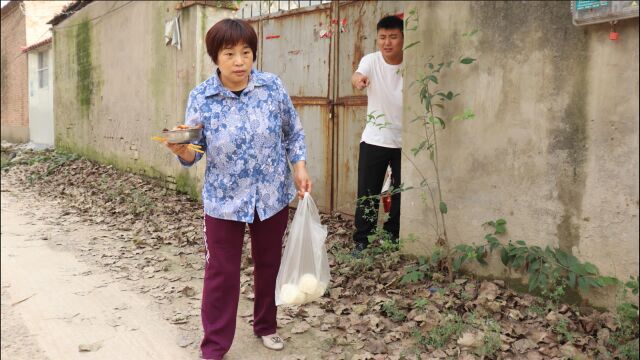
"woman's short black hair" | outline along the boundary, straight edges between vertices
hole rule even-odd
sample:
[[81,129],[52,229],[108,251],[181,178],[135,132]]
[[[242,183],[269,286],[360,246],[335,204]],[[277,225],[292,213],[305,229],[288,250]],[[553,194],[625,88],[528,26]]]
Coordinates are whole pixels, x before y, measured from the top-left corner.
[[217,58],[220,51],[226,47],[232,47],[240,43],[244,43],[250,47],[253,53],[253,61],[255,62],[257,58],[257,36],[255,31],[251,25],[247,22],[242,20],[228,18],[220,21],[213,25],[208,31],[205,38],[206,45],[208,54],[214,63],[217,64]]
[[403,20],[398,17],[399,16],[393,15],[388,15],[390,16],[386,16],[379,20],[377,24],[377,32],[381,29],[388,29],[386,30],[396,29],[400,30],[403,34]]

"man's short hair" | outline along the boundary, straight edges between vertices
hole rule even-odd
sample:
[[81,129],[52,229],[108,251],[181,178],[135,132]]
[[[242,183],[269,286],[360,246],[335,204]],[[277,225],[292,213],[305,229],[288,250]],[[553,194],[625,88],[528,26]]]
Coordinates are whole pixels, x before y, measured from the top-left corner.
[[390,16],[386,16],[379,20],[377,24],[377,32],[381,29],[388,29],[386,30],[396,29],[400,30],[403,34],[403,20],[398,17],[399,16],[393,15],[388,15]]

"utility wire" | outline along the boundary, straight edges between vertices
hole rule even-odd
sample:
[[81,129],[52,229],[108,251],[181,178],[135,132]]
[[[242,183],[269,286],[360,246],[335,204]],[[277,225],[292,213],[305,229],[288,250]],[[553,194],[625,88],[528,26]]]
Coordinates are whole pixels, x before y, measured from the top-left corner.
[[[107,15],[123,8],[128,5],[129,5],[135,1],[129,1],[124,4],[116,8],[110,10],[103,14],[90,19],[88,21],[100,20],[102,18]],[[81,25],[79,24],[72,24],[74,25],[58,26],[54,26],[55,29],[65,29]],[[76,12],[71,12],[74,13]]]

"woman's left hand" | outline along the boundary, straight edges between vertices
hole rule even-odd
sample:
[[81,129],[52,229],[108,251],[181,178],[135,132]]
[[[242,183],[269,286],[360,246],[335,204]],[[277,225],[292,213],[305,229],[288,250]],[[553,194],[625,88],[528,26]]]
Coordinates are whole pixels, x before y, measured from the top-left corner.
[[302,160],[297,162],[293,165],[294,171],[294,177],[295,185],[298,191],[297,194],[301,200],[304,196],[305,191],[311,193],[312,182],[307,172],[306,167],[306,161]]

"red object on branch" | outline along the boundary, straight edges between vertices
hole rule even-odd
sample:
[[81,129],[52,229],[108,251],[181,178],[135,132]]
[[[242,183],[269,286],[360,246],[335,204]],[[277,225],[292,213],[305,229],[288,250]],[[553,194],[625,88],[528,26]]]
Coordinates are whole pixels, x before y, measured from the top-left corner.
[[385,213],[389,213],[391,208],[391,195],[388,193],[382,195],[382,199],[384,210]]
[[267,39],[267,40],[280,38],[280,35],[269,35],[264,38]]

